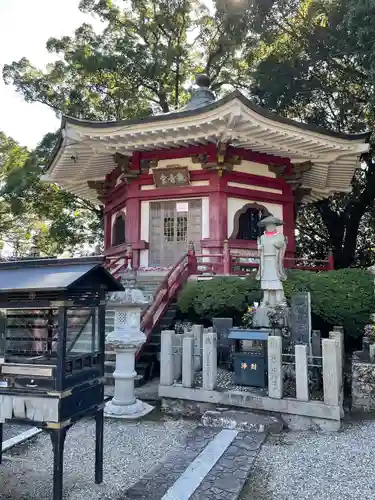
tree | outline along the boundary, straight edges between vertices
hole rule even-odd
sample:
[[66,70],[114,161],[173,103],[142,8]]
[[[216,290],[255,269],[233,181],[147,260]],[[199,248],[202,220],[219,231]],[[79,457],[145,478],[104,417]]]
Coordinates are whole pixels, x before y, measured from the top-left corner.
[[[256,102],[280,114],[337,131],[356,132],[372,129],[374,122],[375,42],[373,38],[371,16],[375,14],[375,5],[365,0],[336,0],[328,2],[307,0],[302,2],[292,17],[287,19],[277,37],[271,42],[264,45],[250,90]],[[375,164],[372,148],[370,153],[362,158],[362,163],[353,180],[351,193],[344,195],[337,195],[302,209],[298,216],[297,223],[300,234],[298,240],[301,252],[320,257],[333,247],[336,267],[347,267],[353,265],[369,265],[375,257],[372,241],[375,234],[374,204],[375,194]]]
[[[375,55],[371,16],[375,15],[375,7],[367,0],[236,0],[216,0],[217,10],[211,10],[194,0],[135,0],[123,3],[121,8],[110,0],[81,0],[80,9],[98,16],[103,22],[103,31],[97,34],[87,23],[77,29],[73,37],[54,38],[47,41],[47,49],[58,56],[58,60],[42,72],[25,59],[4,66],[3,75],[6,83],[12,83],[28,102],[42,102],[59,112],[80,118],[113,120],[145,116],[156,111],[169,112],[185,103],[192,76],[201,70],[210,74],[213,88],[221,95],[234,87],[242,89],[256,102],[282,115],[338,131],[358,132],[372,127],[374,120],[374,105]],[[298,246],[301,253],[314,257],[323,257],[332,246],[337,267],[369,264],[375,254],[369,243],[375,232],[373,201],[375,197],[375,166],[372,153],[366,156],[354,179],[352,193],[339,195],[302,209],[298,215]]]
[[39,250],[45,254],[52,255],[60,254],[64,251],[74,252],[85,245],[98,245],[102,239],[101,210],[97,207],[68,193],[54,185],[43,183],[40,178],[44,167],[56,140],[55,134],[47,134],[38,147],[32,153],[20,146],[13,140],[0,133],[0,179],[1,183],[0,198],[0,242],[9,244],[19,256],[28,253],[32,245],[36,244]]
[[[189,0],[140,0],[127,3],[121,9],[109,0],[81,0],[80,9],[97,16],[103,21],[104,30],[96,34],[90,25],[84,24],[76,30],[74,37],[53,38],[47,41],[47,51],[56,53],[59,59],[44,72],[36,68],[25,58],[3,67],[4,82],[13,84],[28,102],[43,102],[59,112],[88,119],[124,119],[144,116],[156,110],[168,112],[183,104],[187,98],[186,86],[197,71],[209,71],[216,91],[226,84],[238,81],[238,74],[234,75],[232,71],[238,50],[246,37],[248,22],[246,15],[233,16],[218,12],[212,14],[207,8]],[[241,72],[240,64],[236,73]]]

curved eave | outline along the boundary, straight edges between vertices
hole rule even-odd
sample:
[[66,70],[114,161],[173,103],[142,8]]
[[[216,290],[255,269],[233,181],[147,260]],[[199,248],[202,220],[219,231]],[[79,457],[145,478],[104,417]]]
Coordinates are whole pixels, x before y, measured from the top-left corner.
[[313,125],[302,123],[283,117],[254,104],[239,91],[235,90],[226,96],[210,104],[203,107],[184,111],[177,111],[138,119],[109,121],[96,121],[80,119],[65,115],[62,120],[62,129],[67,124],[71,124],[79,126],[99,129],[127,127],[134,125],[163,122],[173,120],[187,118],[204,114],[209,111],[214,110],[233,100],[237,99],[249,109],[260,116],[279,123],[292,126],[302,130],[314,132],[324,136],[347,140],[361,140],[367,143],[371,135],[370,131],[357,134],[349,134],[331,131]]
[[67,190],[81,197],[97,202],[97,194],[88,188],[87,180],[101,180],[116,167],[113,157],[116,151],[128,156],[137,151],[169,150],[168,149],[228,141],[236,147],[290,159],[293,164],[308,162],[312,163],[312,168],[302,174],[302,185],[312,191],[311,198],[321,199],[333,192],[345,192],[350,188],[351,181],[361,155],[369,150],[370,132],[359,134],[345,134],[327,131],[278,116],[254,105],[237,90],[222,99],[199,109],[189,110],[150,117],[142,119],[111,122],[95,122],[67,117],[63,118],[58,142],[53,152],[51,161],[46,171],[45,180],[59,184]]

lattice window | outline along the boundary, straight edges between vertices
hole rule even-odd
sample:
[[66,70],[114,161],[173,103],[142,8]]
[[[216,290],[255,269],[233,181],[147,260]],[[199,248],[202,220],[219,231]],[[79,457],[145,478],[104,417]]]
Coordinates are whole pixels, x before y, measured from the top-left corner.
[[239,228],[237,236],[237,239],[246,240],[256,240],[260,234],[260,229],[258,224],[262,217],[261,211],[256,208],[248,208],[245,213],[241,214],[239,218]]
[[187,215],[182,215],[184,216],[178,216],[176,220],[176,224],[177,242],[180,242],[187,241],[188,225],[188,219]]
[[175,226],[174,221],[175,223],[174,217],[165,217],[164,220],[164,235],[165,241],[170,242],[176,241],[175,240]]

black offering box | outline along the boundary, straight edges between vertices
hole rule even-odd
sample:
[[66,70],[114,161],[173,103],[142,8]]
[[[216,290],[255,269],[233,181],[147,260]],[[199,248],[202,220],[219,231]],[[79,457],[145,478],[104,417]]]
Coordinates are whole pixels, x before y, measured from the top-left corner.
[[101,484],[103,470],[104,359],[105,337],[105,297],[107,292],[123,290],[123,286],[103,267],[104,258],[90,258],[57,260],[46,259],[22,261],[0,264],[0,309],[7,311],[0,343],[2,350],[0,354],[0,464],[1,460],[2,426],[5,421],[33,425],[49,432],[52,440],[54,456],[53,500],[62,500],[62,466],[64,442],[67,430],[79,419],[95,415],[96,428],[95,482]]

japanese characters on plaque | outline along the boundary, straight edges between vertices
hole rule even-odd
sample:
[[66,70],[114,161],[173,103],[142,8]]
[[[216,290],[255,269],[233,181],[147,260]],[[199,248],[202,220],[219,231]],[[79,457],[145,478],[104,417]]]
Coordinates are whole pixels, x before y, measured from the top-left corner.
[[157,188],[167,187],[171,187],[186,186],[190,184],[190,178],[188,168],[189,167],[171,166],[166,168],[156,169],[153,170],[154,183]]

